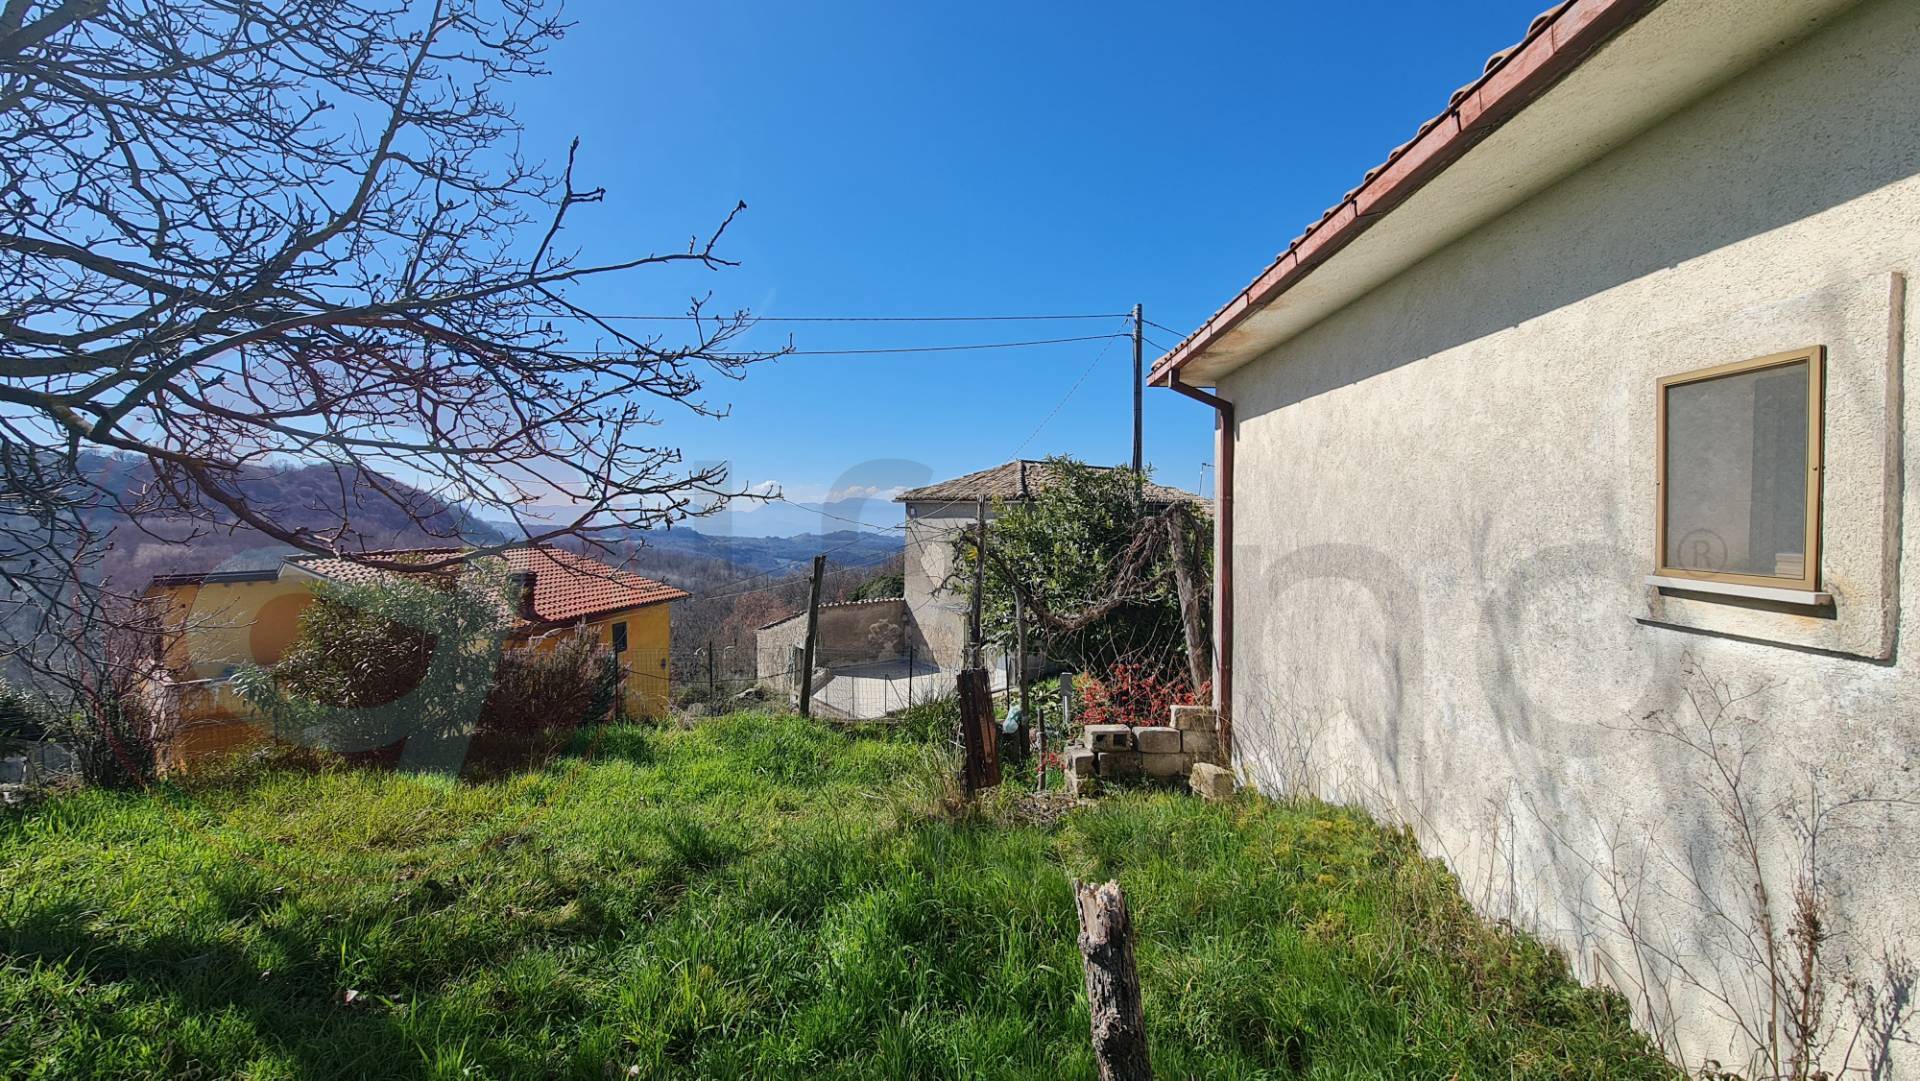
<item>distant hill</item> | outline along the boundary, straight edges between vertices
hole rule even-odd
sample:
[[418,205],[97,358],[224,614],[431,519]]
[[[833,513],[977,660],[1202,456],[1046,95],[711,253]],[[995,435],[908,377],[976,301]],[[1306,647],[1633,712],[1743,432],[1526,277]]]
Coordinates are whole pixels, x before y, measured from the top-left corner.
[[[329,465],[250,468],[240,484],[250,501],[289,525],[320,529],[336,527],[343,514],[352,526],[344,541],[354,547],[381,548],[499,542],[503,534],[480,519],[389,478],[377,477],[380,486],[410,502],[412,514],[376,492],[369,476],[351,472],[342,477]],[[135,524],[103,511],[94,514],[94,526],[109,535],[111,547],[98,570],[117,589],[138,591],[154,575],[270,564],[294,549],[227,518],[210,527],[181,515],[149,514]],[[121,456],[84,455],[81,466],[90,477],[130,500],[154,480],[145,463]]]
[[712,536],[690,527],[679,527],[669,530],[634,531],[625,538],[643,550],[636,558],[645,563],[647,549],[703,558],[726,564],[739,573],[795,572],[809,569],[813,556],[827,552],[830,563],[840,568],[878,566],[902,554],[904,541],[898,533],[876,533],[848,530],[781,537]]
[[[760,626],[804,609],[812,557],[825,553],[829,562],[821,596],[829,602],[847,599],[880,577],[900,575],[904,541],[898,530],[801,532],[783,537],[721,535],[685,527],[597,534],[594,554],[692,592],[691,598],[674,604],[674,673],[683,682],[706,670],[703,647],[714,645],[721,677],[738,680],[754,675],[754,634]],[[337,526],[343,510],[352,527],[346,543],[365,549],[499,543],[519,534],[518,527],[489,523],[388,478],[340,477],[328,465],[251,469],[241,483],[250,500],[288,525],[319,529]],[[159,574],[274,567],[296,550],[228,520],[211,527],[179,515],[150,514],[135,524],[103,510],[92,515],[92,527],[110,537],[110,548],[94,571],[117,592],[138,592]],[[145,463],[124,456],[83,455],[82,466],[94,481],[130,501],[154,482]],[[375,491],[372,481],[408,500],[420,523]],[[31,683],[31,673],[14,666],[10,677]],[[725,528],[729,523],[703,518],[701,526]],[[26,620],[33,614],[21,609],[7,618]]]

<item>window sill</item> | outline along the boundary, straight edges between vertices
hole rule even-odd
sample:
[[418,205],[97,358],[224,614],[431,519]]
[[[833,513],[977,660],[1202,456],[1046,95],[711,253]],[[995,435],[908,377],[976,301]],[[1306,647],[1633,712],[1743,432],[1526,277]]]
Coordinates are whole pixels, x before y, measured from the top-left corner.
[[1831,593],[1774,587],[1655,575],[1648,575],[1645,580],[1648,585],[1660,588],[1721,595],[1811,607],[1830,607],[1834,603]]

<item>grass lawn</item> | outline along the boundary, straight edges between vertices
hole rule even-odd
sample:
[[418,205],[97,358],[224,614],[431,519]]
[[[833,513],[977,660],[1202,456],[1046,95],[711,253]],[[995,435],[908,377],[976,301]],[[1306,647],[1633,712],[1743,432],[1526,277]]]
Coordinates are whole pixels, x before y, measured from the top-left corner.
[[796,718],[737,714],[681,730],[606,730],[588,756],[485,785],[354,770],[252,769],[141,794],[85,791],[0,817],[0,1073],[6,1076],[883,1077],[1092,1077],[1071,880],[1118,877],[1133,907],[1156,1073],[1173,1077],[1675,1078],[1629,1027],[1620,1000],[1572,985],[1550,951],[1473,919],[1448,876],[1405,838],[1352,811],[1247,798],[1218,806],[1175,794],[1125,793],[1064,815],[1041,815],[1009,789],[959,819],[944,809],[943,759],[921,744],[831,731]]

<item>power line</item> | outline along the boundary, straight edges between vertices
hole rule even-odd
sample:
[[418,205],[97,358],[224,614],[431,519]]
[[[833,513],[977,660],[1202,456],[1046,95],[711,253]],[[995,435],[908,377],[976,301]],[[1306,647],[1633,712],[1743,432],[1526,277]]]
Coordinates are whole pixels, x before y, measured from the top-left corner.
[[1179,331],[1150,320],[1142,320],[1147,325],[1160,330],[1166,333],[1174,335],[1177,340],[1183,340],[1188,336],[1186,332]]
[[1121,337],[1125,334],[1107,334],[1011,342],[905,347],[813,350],[796,350],[781,355],[794,356],[864,355],[960,351],[1014,348],[1092,341]]
[[[826,316],[761,316],[745,313],[745,321],[749,323],[843,323],[905,322],[918,323],[1055,321],[1086,320],[1117,318],[1126,313],[1018,314],[996,315]],[[539,317],[589,321],[716,321],[734,317],[730,315],[693,315],[625,314],[597,315],[562,313]]]
[[1110,335],[1107,342],[1088,364],[1079,377],[1026,438],[1015,448],[1014,455],[1015,459],[1031,443],[1059,412],[1085,382],[1111,348],[1113,339],[1126,336],[1123,334]]
[[[1121,333],[1006,342],[867,348],[790,350],[771,349],[758,353],[686,353],[687,359],[699,359],[703,356],[721,360],[779,359],[798,356],[845,356],[906,354],[1023,348],[1104,340],[1128,336]],[[616,348],[594,350],[523,347],[525,352],[566,356],[589,357],[612,357],[626,351]],[[658,352],[672,354],[676,350],[664,349]]]

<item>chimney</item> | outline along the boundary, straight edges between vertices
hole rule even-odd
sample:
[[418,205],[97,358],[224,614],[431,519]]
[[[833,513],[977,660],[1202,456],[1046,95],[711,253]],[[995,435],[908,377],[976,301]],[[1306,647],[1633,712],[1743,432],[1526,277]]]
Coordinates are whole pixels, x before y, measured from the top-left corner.
[[510,577],[517,602],[517,611],[520,616],[529,619],[535,619],[534,598],[535,572],[529,571],[513,572]]

